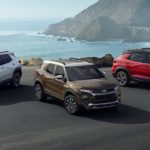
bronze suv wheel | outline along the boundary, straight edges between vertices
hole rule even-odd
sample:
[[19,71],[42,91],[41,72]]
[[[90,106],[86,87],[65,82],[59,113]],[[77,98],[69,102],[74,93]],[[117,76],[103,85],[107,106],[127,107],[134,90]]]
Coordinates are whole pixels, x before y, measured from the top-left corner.
[[78,105],[77,102],[76,97],[72,95],[68,95],[65,99],[65,103],[64,101],[65,105],[65,107],[67,111],[69,114],[74,114],[72,115],[77,114],[78,114],[80,110]]
[[39,101],[45,101],[46,97],[46,96],[43,89],[42,85],[40,83],[36,83],[34,87],[36,99]]

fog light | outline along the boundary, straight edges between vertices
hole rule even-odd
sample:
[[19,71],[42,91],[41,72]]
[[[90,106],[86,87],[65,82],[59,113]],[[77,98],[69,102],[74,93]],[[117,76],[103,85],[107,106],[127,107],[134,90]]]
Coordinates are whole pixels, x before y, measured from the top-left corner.
[[88,99],[89,98],[88,95],[84,94],[82,94],[81,97],[81,99]]

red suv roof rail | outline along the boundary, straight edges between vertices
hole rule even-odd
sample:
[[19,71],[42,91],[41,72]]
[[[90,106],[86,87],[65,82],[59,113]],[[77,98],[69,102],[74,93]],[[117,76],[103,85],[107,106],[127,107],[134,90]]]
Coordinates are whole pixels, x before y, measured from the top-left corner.
[[146,52],[150,52],[150,48],[140,48],[142,49],[137,49],[127,50],[123,51],[123,54],[131,54],[139,52],[142,53]]

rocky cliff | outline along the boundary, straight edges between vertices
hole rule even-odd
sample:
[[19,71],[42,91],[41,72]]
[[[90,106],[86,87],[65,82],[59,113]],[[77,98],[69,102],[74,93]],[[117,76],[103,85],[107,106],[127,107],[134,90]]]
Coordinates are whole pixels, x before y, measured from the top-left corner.
[[[134,27],[143,27],[150,28],[150,16],[149,18],[150,10],[150,0],[99,0],[97,3],[84,10],[73,18],[69,18],[61,22],[56,24],[50,25],[44,33],[47,34],[57,35],[62,36],[75,37],[78,39],[86,40],[91,41],[114,39],[122,38],[125,39],[129,39],[133,36],[131,30]],[[140,35],[135,35],[138,36]]]
[[80,32],[76,37],[76,38],[80,40],[93,41],[97,41],[101,40],[99,41],[107,40],[120,39],[128,37],[131,35],[131,32],[129,31],[130,30],[124,27],[121,27],[120,25],[116,23],[108,17],[104,16],[101,16],[97,18],[90,23],[83,29]]

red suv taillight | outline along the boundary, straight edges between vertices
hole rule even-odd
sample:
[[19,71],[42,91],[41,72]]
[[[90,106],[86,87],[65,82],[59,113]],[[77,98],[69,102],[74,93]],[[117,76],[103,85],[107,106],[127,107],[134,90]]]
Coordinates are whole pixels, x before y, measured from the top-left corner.
[[114,74],[117,64],[116,65],[117,62],[116,58],[113,62],[112,70],[112,74],[113,72]]

